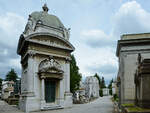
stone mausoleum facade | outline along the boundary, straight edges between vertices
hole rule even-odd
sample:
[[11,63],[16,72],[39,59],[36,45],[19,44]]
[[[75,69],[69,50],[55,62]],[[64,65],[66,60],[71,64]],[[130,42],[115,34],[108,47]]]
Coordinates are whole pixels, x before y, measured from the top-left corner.
[[74,52],[74,48],[69,41],[69,29],[66,29],[59,19],[55,16],[50,14],[48,14],[48,8],[45,3],[43,7],[43,11],[38,12],[34,12],[29,15],[29,17],[25,30],[21,35],[19,40],[17,52],[21,57],[22,74],[21,81],[21,95],[19,104],[19,108],[24,111],[34,111],[48,109],[55,109],[59,108],[70,107],[72,104],[72,95],[70,92],[70,55],[73,50]]
[[118,44],[116,54],[118,58],[119,62],[118,80],[119,92],[119,104],[122,105],[120,104],[130,103],[134,103],[135,101],[136,95],[135,91],[136,91],[134,80],[135,80],[135,75],[138,65],[138,57],[139,53],[141,55],[143,59],[149,59],[150,57],[150,33],[142,33],[140,34],[130,34],[122,35],[121,40],[118,41]]

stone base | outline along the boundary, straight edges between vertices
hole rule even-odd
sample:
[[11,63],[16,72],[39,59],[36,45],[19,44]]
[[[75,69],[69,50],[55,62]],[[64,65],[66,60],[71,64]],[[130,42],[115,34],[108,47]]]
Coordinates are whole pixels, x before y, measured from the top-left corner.
[[72,99],[72,93],[70,93],[66,92],[65,95],[64,105],[65,109],[67,107],[72,107],[73,100]]
[[40,99],[36,99],[33,97],[21,97],[19,101],[19,109],[25,112],[33,111],[37,111],[41,109],[40,106]]
[[43,110],[46,104],[45,100],[41,100],[41,107],[40,105],[41,110]]
[[138,106],[144,108],[149,108],[150,110],[150,100],[138,100],[137,103]]

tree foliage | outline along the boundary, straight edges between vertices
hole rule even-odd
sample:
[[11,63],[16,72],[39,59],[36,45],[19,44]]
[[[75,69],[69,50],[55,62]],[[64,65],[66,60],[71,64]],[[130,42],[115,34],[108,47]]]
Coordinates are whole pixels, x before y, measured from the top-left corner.
[[103,90],[101,88],[99,92],[101,98],[102,96],[103,98]]
[[74,55],[71,55],[70,69],[70,89],[73,94],[77,89],[78,91],[80,84],[80,82],[82,77],[80,73],[79,72],[79,68],[76,63],[76,59],[75,59]]
[[101,88],[106,88],[104,77],[102,77],[101,84],[100,83]]
[[109,84],[108,86],[109,90],[109,94],[112,95],[112,87],[113,79],[112,79]]
[[0,91],[2,88],[2,83],[3,79],[1,77],[0,79]]
[[99,86],[101,83],[101,78],[100,77],[96,72],[94,76],[95,77],[98,79],[99,82]]
[[103,97],[103,88],[106,88],[104,77],[101,78],[96,72],[94,76],[95,77],[98,79],[100,88],[99,93],[100,96]]
[[100,87],[100,89],[106,88],[104,77],[101,78],[96,72],[94,76],[95,77],[98,79]]
[[113,79],[112,79],[109,84],[108,87],[110,90],[112,87]]
[[14,69],[11,69],[7,74],[5,80],[7,81],[11,81],[11,80],[15,82],[16,82],[17,78],[18,78],[17,74]]

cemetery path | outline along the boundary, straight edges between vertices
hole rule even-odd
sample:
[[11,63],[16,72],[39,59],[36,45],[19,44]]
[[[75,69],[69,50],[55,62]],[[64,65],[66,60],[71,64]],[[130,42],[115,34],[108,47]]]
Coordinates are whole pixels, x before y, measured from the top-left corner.
[[0,113],[25,113],[17,109],[17,107],[15,106],[8,105],[7,103],[1,100],[0,101]]
[[[106,97],[101,97],[94,101],[86,104],[77,104],[73,105],[73,107],[65,109],[53,110],[46,111],[34,112],[30,112],[33,113],[113,113],[113,104],[110,98],[112,97],[109,96],[104,96]],[[25,113],[23,112],[22,112],[15,107],[13,106],[11,106],[1,101],[0,102],[0,113]]]
[[113,104],[111,100],[111,97],[109,96],[103,96],[105,97],[101,97],[94,101],[86,104],[76,104],[72,106],[74,107],[70,108],[57,110],[46,111],[38,112],[33,112],[36,113],[113,113]]

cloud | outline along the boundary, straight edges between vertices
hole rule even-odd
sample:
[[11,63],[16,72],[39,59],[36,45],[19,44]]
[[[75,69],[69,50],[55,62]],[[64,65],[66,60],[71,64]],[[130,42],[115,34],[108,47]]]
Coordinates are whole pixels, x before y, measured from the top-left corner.
[[19,75],[20,75],[21,71],[20,61],[20,57],[18,56],[16,52],[16,48],[10,48],[9,46],[5,45],[2,46],[0,43],[0,69],[1,69],[0,73],[0,77],[4,78],[4,77],[8,71],[12,68],[14,68]]
[[9,12],[3,15],[0,15],[0,35],[1,33],[0,40],[0,69],[1,69],[0,73],[0,77],[4,78],[4,77],[8,71],[10,71],[11,67],[12,69],[13,67],[20,76],[21,70],[20,61],[20,57],[18,56],[16,52],[17,48],[18,40],[19,40],[19,36],[22,32],[24,28],[25,24],[25,18],[19,15],[14,13],[9,13]]
[[114,16],[113,21],[113,34],[117,36],[127,33],[138,33],[149,32],[150,30],[150,23],[149,19],[150,17],[150,13],[143,9],[139,3],[135,1],[132,1],[124,3],[116,13]]
[[101,30],[99,29],[94,29],[90,30],[85,30],[81,31],[81,37],[85,43],[93,48],[106,47],[106,46],[111,47],[109,46],[113,47],[111,46],[115,45],[115,40],[109,35],[108,35]]
[[[84,57],[83,63],[81,60],[82,56],[80,55],[80,61],[81,69],[87,75],[92,74],[97,72],[102,74],[102,75],[108,79],[111,77],[112,77],[117,74],[117,69],[118,65],[116,55],[115,57],[116,46],[116,42],[118,38],[121,35],[125,33],[135,33],[146,32],[150,31],[150,24],[149,20],[150,16],[150,13],[144,10],[140,5],[140,4],[135,1],[132,1],[122,4],[120,7],[113,16],[113,26],[109,29],[113,29],[111,30],[114,31],[109,34],[104,32],[103,29],[98,29],[82,30],[80,34],[82,42],[86,44],[85,50],[88,51],[83,56]],[[88,73],[85,71],[89,71]],[[81,53],[84,51],[80,52]]]
[[103,65],[99,65],[87,67],[87,68],[93,72],[101,73],[103,75],[116,74],[117,68],[117,66],[109,64],[104,64],[106,65],[101,64]]
[[75,52],[75,56],[78,62],[77,61],[77,65],[79,65],[80,71],[82,73],[83,77],[87,76],[91,76],[95,74],[96,73],[97,73],[101,76],[104,76],[107,81],[111,80],[117,73],[116,73],[118,65],[117,60],[117,59],[114,53],[115,53],[115,52],[114,48],[108,47],[92,48],[91,47],[87,45],[82,44],[80,45],[79,45]]
[[[0,15],[0,31],[1,35],[0,42],[9,46],[13,47],[17,45],[16,42],[18,42],[18,38],[21,32],[23,31],[25,24],[26,21],[25,20],[23,17],[14,13],[7,12],[6,14],[2,15]],[[8,43],[9,42],[11,43]]]

